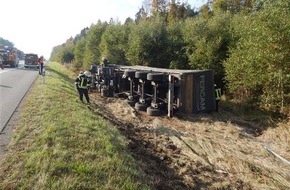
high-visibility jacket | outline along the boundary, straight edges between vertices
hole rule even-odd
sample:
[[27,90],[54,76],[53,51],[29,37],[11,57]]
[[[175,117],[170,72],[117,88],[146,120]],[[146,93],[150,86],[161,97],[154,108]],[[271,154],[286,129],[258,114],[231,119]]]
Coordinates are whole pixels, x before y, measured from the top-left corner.
[[217,101],[220,100],[221,96],[221,88],[216,88],[215,91],[215,96]]
[[39,64],[43,64],[44,62],[44,58],[41,56],[38,60]]
[[86,89],[90,87],[91,83],[91,82],[90,78],[83,74],[82,74],[78,76],[75,82],[76,82],[77,87],[82,89]]

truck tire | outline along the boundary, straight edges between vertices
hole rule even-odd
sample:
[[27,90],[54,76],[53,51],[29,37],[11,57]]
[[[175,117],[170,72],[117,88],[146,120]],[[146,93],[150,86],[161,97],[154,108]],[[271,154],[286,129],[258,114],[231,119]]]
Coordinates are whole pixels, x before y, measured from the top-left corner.
[[134,106],[135,105],[135,101],[133,100],[127,99],[126,101],[130,106]]
[[135,74],[135,78],[142,79],[142,80],[146,80],[147,78],[147,74],[150,72],[144,71],[137,71]]
[[146,109],[147,115],[152,116],[160,116],[161,114],[161,113],[160,109],[150,108],[152,107],[147,107],[147,111]]
[[164,82],[168,81],[168,78],[166,74],[160,73],[149,73],[147,76],[147,80],[152,81],[160,82]]
[[138,111],[146,111],[146,110],[148,106],[147,104],[142,104],[139,102],[138,101],[135,105],[135,109]]
[[108,97],[109,93],[108,94],[108,89],[102,88],[101,91],[101,96],[104,97]]
[[127,77],[134,78],[135,78],[135,75],[136,71],[134,70],[125,70],[123,75]]

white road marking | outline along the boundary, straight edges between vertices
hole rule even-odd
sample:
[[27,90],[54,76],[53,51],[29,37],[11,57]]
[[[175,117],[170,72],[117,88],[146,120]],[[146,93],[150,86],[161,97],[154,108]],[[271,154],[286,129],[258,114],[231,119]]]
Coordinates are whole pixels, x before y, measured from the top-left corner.
[[12,70],[15,70],[13,69],[3,69],[5,70],[0,69],[0,74],[3,73],[8,72]]

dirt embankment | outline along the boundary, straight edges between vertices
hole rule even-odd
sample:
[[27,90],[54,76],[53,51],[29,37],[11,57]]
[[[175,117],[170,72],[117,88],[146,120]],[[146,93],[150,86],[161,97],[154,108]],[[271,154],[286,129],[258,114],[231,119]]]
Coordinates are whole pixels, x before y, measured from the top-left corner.
[[[219,113],[215,113],[202,115],[176,115],[172,119],[165,116],[155,117],[148,116],[143,112],[137,112],[122,99],[112,98],[105,98],[96,93],[89,94],[95,103],[91,107],[92,111],[101,116],[107,119],[117,126],[124,136],[126,136],[129,142],[128,147],[140,167],[145,172],[144,182],[150,185],[151,189],[165,190],[178,189],[182,190],[189,189],[286,189],[290,189],[290,165],[266,151],[265,146],[273,150],[287,160],[290,161],[290,127],[289,123],[282,123],[274,127],[262,128],[266,121],[246,120],[240,118],[222,108]],[[1,136],[0,148],[4,150],[6,146],[8,137],[12,132],[12,127],[7,127],[11,132],[5,131]],[[0,150],[0,159],[3,152]],[[4,142],[3,135],[7,137]]]
[[264,146],[269,146],[283,155],[288,159],[290,159],[289,137],[286,137],[290,130],[287,124],[277,127],[282,134],[272,135],[279,132],[273,129],[261,130],[261,122],[248,121],[242,120],[228,112],[222,109],[217,113],[196,116],[190,115],[177,115],[171,119],[165,116],[157,117],[148,116],[143,112],[137,112],[122,99],[101,97],[99,94],[94,93],[90,95],[96,102],[90,107],[96,114],[100,115],[109,120],[114,124],[119,127],[120,131],[128,138],[129,143],[128,147],[137,161],[142,170],[146,173],[144,180],[153,189],[163,190],[176,189],[286,189],[290,188],[290,167],[266,151]]

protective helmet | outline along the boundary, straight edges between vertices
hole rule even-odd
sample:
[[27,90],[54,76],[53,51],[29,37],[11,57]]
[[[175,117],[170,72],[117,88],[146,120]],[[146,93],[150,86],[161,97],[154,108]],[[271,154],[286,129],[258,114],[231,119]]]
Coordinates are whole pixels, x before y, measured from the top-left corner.
[[84,73],[87,77],[88,75],[89,77],[90,73],[89,71],[85,71]]

